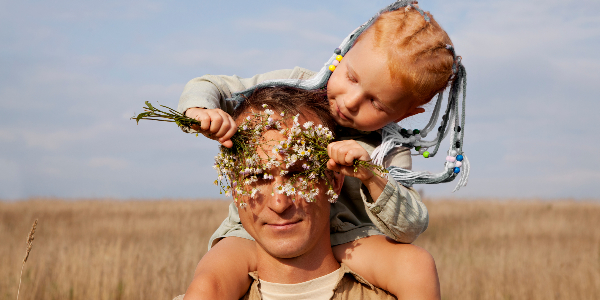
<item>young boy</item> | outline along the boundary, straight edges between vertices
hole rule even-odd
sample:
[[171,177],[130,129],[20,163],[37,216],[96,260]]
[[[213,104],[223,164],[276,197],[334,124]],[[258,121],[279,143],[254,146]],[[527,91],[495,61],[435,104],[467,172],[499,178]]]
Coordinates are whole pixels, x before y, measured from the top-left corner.
[[[403,8],[382,13],[358,38],[337,65],[330,69],[332,73],[326,83],[330,110],[337,123],[344,127],[339,135],[342,141],[332,143],[328,148],[330,159],[328,168],[346,175],[346,180],[338,201],[331,209],[331,240],[336,259],[345,263],[371,283],[394,294],[400,299],[410,299],[410,289],[427,288],[412,285],[410,280],[394,281],[417,266],[411,266],[411,257],[424,255],[417,247],[400,243],[411,243],[426,229],[428,221],[427,210],[414,190],[360,169],[356,174],[351,166],[354,159],[370,160],[370,152],[381,143],[381,135],[376,131],[391,122],[396,122],[424,111],[421,107],[446,88],[454,77],[455,55],[448,47],[452,43],[447,35],[429,14],[406,2]],[[209,246],[213,248],[204,256],[197,268],[195,277],[186,294],[186,299],[199,299],[200,295],[207,298],[236,299],[245,293],[250,283],[247,273],[256,269],[254,257],[255,245],[240,225],[235,205],[231,205],[229,216],[213,236]],[[244,79],[234,76],[204,76],[191,81],[186,85],[177,110],[201,122],[201,127],[195,129],[229,147],[237,126],[229,114],[235,104],[224,100],[232,95],[267,80],[280,79],[294,79],[307,80],[319,74],[298,67],[292,70],[280,70]],[[385,158],[384,166],[394,165],[406,169],[411,169],[410,149],[398,147]],[[392,238],[394,242],[382,236],[381,231]]]

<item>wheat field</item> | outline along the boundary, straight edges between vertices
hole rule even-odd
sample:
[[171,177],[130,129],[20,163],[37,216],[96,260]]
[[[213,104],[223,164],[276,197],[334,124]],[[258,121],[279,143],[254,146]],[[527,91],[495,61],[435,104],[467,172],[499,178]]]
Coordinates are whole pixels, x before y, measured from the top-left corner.
[[[0,202],[0,299],[16,299],[20,268],[25,253],[27,237],[34,219],[39,219],[32,250],[24,269],[20,299],[169,299],[185,292],[198,261],[205,252],[209,236],[226,216],[228,203],[221,201],[189,200],[137,201],[88,200],[72,201],[35,199],[27,201]],[[439,200],[426,201],[430,214],[430,227],[415,243],[430,251],[436,260],[440,279],[443,299],[600,299],[600,202],[550,201],[449,201]]]

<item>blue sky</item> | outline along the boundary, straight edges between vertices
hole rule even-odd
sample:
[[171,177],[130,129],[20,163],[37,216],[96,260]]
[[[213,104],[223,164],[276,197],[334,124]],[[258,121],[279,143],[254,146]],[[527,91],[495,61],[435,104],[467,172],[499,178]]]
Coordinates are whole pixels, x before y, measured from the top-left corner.
[[[184,85],[190,79],[206,74],[221,74],[247,76],[272,70],[299,66],[318,70],[345,36],[390,2],[386,1],[235,1],[0,1],[0,195],[0,199],[18,199],[36,196],[53,197],[111,197],[115,198],[218,197],[218,188],[211,184],[216,175],[211,167],[218,143],[203,138],[184,134],[172,124],[129,121],[147,100],[175,107]],[[600,140],[600,127],[596,121],[600,105],[597,89],[600,76],[600,1],[510,1],[420,1],[421,8],[431,12],[450,35],[468,71],[467,125],[465,129],[465,150],[473,164],[469,185],[456,193],[451,193],[454,184],[418,187],[428,196],[464,198],[600,198]],[[440,171],[444,160],[442,156],[430,159],[414,158],[414,169]],[[419,116],[402,122],[405,126],[418,128],[426,123],[428,116]]]

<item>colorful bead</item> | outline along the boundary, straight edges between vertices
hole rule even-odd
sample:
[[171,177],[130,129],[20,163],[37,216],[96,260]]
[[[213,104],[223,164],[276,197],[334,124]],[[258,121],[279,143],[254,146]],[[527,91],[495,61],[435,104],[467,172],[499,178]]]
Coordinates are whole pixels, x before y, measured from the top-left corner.
[[339,63],[342,59],[344,57],[341,55],[337,55],[336,58],[336,59]]
[[464,155],[460,155],[456,156],[456,158],[457,161],[462,161],[464,159],[463,156]]
[[460,171],[460,167],[455,167],[454,169],[454,173],[459,173]]
[[417,151],[419,151],[421,148],[421,146],[416,146],[415,149]]
[[462,162],[461,161],[457,161],[455,164],[456,167],[461,167],[462,166]]
[[329,68],[329,69],[332,73],[336,68],[336,66],[334,65],[330,65]]
[[456,160],[456,158],[452,156],[447,156],[446,159],[446,161],[451,162],[455,162]]
[[341,55],[341,49],[340,48],[336,48],[334,51],[334,53],[339,55],[340,53]]
[[404,128],[403,127],[400,131],[400,133],[404,135],[405,134],[407,134],[407,130]]
[[337,67],[339,65],[339,61],[338,60],[334,60],[332,64]]
[[420,132],[420,130],[418,129],[414,129],[413,132],[415,134],[419,134]]
[[428,151],[426,151],[423,153],[423,157],[425,158],[428,158],[430,154]]

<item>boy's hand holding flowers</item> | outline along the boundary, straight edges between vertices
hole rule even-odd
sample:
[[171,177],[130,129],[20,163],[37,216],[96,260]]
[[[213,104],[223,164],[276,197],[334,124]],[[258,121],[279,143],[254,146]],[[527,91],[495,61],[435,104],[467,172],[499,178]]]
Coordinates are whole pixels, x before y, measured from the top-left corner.
[[191,109],[186,110],[185,115],[200,122],[202,125],[195,125],[191,126],[192,129],[198,131],[208,138],[215,140],[222,144],[224,147],[231,148],[233,145],[231,138],[237,131],[237,125],[231,116],[227,113],[220,109],[189,108]]
[[386,170],[381,167],[378,168],[370,163],[371,158],[368,152],[354,140],[345,140],[343,141],[333,142],[328,145],[327,151],[330,158],[327,164],[327,168],[340,173],[346,176],[354,177],[362,181],[369,191],[373,199],[377,200],[385,187],[388,181],[382,173]]

